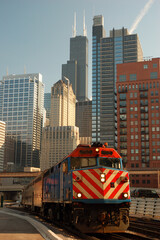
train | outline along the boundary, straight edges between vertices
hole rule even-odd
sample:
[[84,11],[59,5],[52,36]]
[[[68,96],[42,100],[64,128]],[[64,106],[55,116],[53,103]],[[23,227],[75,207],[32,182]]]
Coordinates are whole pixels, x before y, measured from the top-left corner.
[[122,232],[126,231],[129,226],[129,209],[131,200],[130,193],[129,176],[128,171],[123,169],[122,158],[115,149],[109,148],[107,143],[103,144],[99,143],[94,143],[91,145],[78,145],[75,150],[59,162],[39,175],[24,188],[22,195],[22,205],[25,207],[37,212],[52,221],[56,220],[74,226],[83,233],[107,233]]

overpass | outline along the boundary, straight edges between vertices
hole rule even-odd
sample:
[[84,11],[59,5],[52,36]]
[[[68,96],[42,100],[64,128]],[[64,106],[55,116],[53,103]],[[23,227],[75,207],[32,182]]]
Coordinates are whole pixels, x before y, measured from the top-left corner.
[[41,173],[42,172],[39,171],[35,172],[0,172],[0,198],[2,194],[4,198],[4,200],[14,200],[12,201],[20,200],[21,198],[21,193],[24,187],[25,186],[33,179]]

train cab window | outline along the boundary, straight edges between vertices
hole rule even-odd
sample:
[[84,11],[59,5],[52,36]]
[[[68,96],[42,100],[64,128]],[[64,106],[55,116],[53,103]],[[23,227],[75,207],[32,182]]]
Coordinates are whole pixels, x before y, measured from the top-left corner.
[[85,168],[93,166],[96,166],[96,158],[80,158],[76,157],[78,158],[71,158],[71,169],[76,169]]
[[96,158],[81,158],[81,166],[82,168],[86,167],[95,166],[96,164]]
[[112,168],[120,169],[121,168],[120,161],[118,158],[99,158],[99,165],[107,167]]

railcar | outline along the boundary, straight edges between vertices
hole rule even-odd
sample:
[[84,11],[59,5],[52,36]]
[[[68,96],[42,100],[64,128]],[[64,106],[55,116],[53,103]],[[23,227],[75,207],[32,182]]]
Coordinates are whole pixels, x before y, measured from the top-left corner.
[[43,184],[42,184],[44,172],[42,173],[41,173],[26,186],[22,194],[22,205],[25,207],[29,208],[33,211],[40,211],[43,205],[42,194],[42,188]]
[[[34,186],[32,186],[30,194],[34,200],[29,202],[40,211],[44,215],[51,219],[61,220],[61,221],[72,224],[82,232],[87,233],[98,233],[123,232],[129,227],[129,208],[131,199],[130,197],[129,176],[127,171],[123,169],[121,156],[112,148],[108,148],[107,144],[96,143],[91,145],[80,145],[70,154],[57,164],[44,172],[41,176],[41,203],[38,207],[35,200],[36,196],[33,192],[34,190]],[[25,203],[25,195],[23,200]]]

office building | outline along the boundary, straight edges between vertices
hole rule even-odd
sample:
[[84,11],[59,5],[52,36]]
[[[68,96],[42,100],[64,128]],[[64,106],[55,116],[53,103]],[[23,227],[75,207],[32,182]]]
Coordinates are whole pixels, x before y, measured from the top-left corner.
[[[153,174],[151,174],[147,171],[155,170],[160,168],[160,58],[151,59],[153,60],[131,63],[126,63],[117,65],[117,118],[118,140],[118,150],[122,157],[125,167],[132,172],[131,177],[131,184],[135,187],[145,187],[154,186],[155,179]],[[135,174],[137,170],[141,171],[140,175]],[[144,174],[141,174],[143,170]]]
[[65,78],[63,77],[67,77],[72,85],[73,91],[76,96],[77,94],[77,61],[75,60],[69,60],[71,61],[67,61],[67,64],[62,64],[62,78],[65,82]]
[[56,126],[75,126],[75,108],[76,100],[75,95],[73,92],[72,85],[68,82],[67,86],[63,80],[59,80],[59,81],[55,83],[51,89],[51,106],[50,125],[51,127]]
[[76,98],[79,102],[80,101],[88,99],[88,38],[85,36],[75,36],[77,37],[72,37],[70,40],[70,60],[76,60],[77,62],[77,85]]
[[46,111],[46,118],[50,119],[51,104],[51,93],[44,93],[44,107]]
[[43,128],[42,141],[41,164],[40,163],[41,171],[52,166],[58,162],[75,149],[79,143],[79,128],[75,126],[75,112],[76,98],[72,88],[72,84],[69,83],[69,80],[67,86],[64,81],[60,80],[55,83],[51,89],[51,117],[50,126]]
[[70,153],[76,148],[79,143],[79,128],[74,126],[58,126],[54,127],[49,127],[43,128],[42,148],[41,157],[41,162],[40,166],[41,170],[44,170],[52,166],[57,163]]
[[4,167],[4,159],[5,145],[5,130],[6,126],[5,122],[1,121],[0,122],[0,172],[2,172]]
[[62,78],[64,81],[64,76],[67,77],[72,85],[74,93],[76,94],[76,99],[79,101],[83,101],[88,99],[88,39],[86,35],[85,21],[85,17],[84,16],[83,23],[83,36],[76,36],[76,18],[74,22],[74,27],[73,36],[70,40],[70,60],[66,62],[68,63],[62,65]]
[[92,142],[100,142],[100,42],[101,38],[105,37],[104,22],[104,20],[103,16],[99,15],[100,16],[95,16],[93,19],[92,38]]
[[123,28],[118,30],[113,29],[110,33],[110,37],[104,37],[103,22],[103,16],[96,16],[93,20],[93,49],[92,54],[93,58],[92,67],[92,77],[93,75],[92,84],[92,91],[93,95],[92,100],[92,141],[108,142],[108,146],[117,148],[117,140],[116,133],[117,127],[116,120],[117,122],[116,113],[116,73],[116,65],[125,62],[135,62],[143,60],[143,55],[139,39],[137,34],[129,34],[128,30]]
[[[14,142],[14,171],[23,171],[24,167],[39,167],[40,163],[39,155],[40,153],[40,144],[42,129],[43,119],[44,97],[44,86],[42,82],[42,75],[38,73],[36,74],[9,75],[2,78],[4,79],[0,81],[0,120],[6,122],[6,137],[12,139]],[[6,164],[11,160],[6,158]]]
[[86,101],[80,101],[76,103],[76,126],[79,127],[79,136],[82,137],[92,137],[92,101],[88,101],[90,100]]

